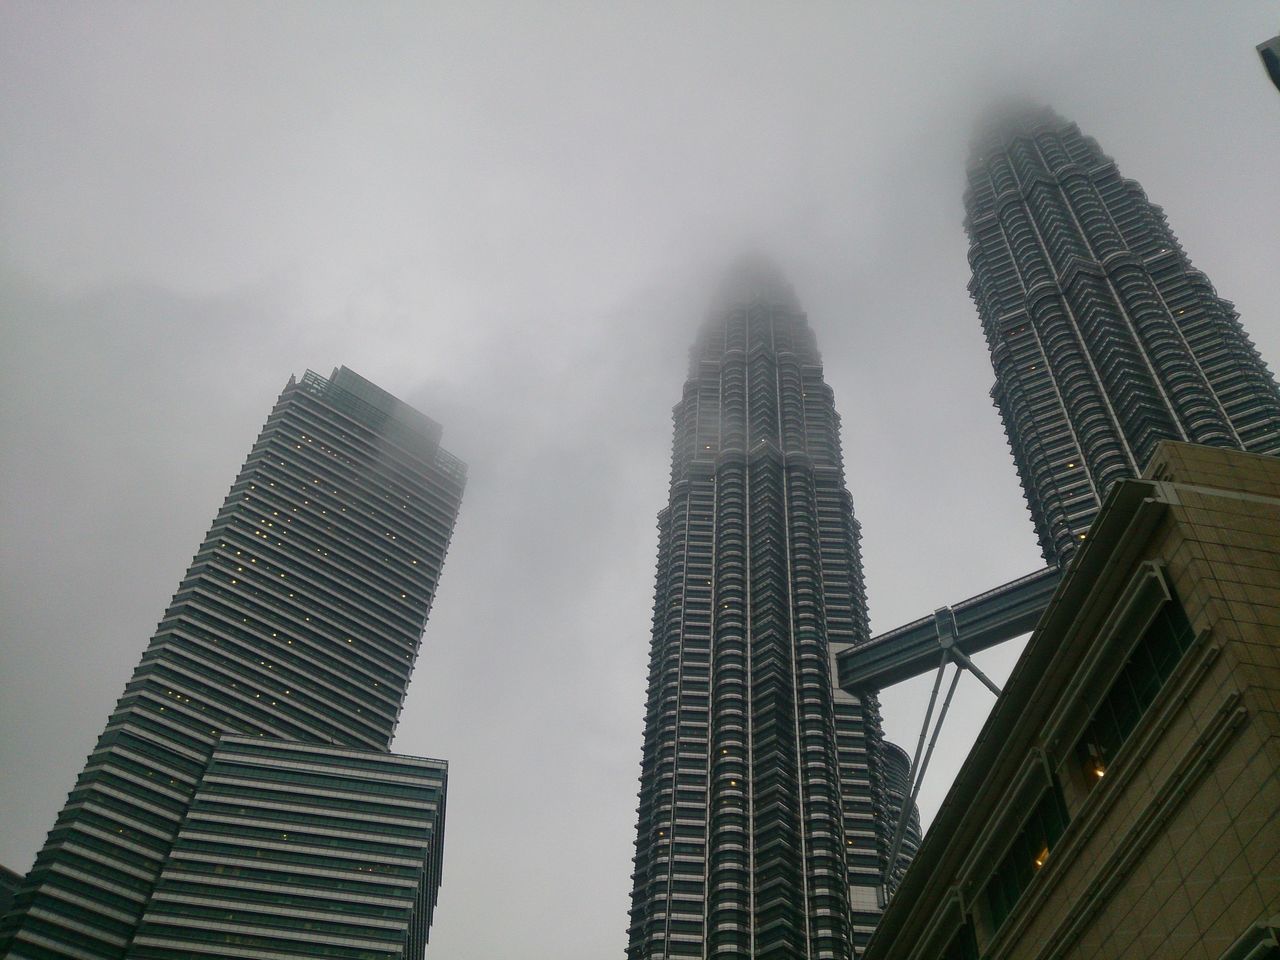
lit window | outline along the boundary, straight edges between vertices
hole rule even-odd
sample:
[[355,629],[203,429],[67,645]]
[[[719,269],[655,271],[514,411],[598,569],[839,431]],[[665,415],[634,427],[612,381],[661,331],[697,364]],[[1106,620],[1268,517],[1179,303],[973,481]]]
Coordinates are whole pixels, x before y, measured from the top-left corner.
[[1015,837],[988,881],[984,891],[993,927],[998,929],[1017,903],[1022,893],[1049,858],[1050,851],[1065,829],[1069,818],[1059,790],[1055,782],[1045,790]]

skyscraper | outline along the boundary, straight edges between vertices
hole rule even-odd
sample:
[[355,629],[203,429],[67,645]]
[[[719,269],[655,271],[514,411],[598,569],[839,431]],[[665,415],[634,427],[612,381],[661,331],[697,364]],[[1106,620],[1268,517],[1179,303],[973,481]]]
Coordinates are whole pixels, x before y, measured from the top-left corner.
[[888,872],[887,885],[891,893],[896,889],[918,850],[922,835],[918,810],[909,801],[911,794],[911,759],[902,748],[891,742],[883,741],[882,767],[887,800],[886,805],[890,823],[896,826],[902,814],[904,804],[908,805],[906,821],[902,830],[903,839],[900,854]]
[[970,239],[971,293],[978,309],[996,373],[992,395],[1001,413],[1044,556],[1051,563],[1065,564],[1083,538],[1107,490],[1119,479],[1139,475],[1161,439],[1176,439],[1273,455],[1280,452],[1280,392],[1232,309],[1187,258],[1159,208],[1077,126],[1044,109],[1029,108],[1006,113],[979,138],[969,168],[965,224]]
[[1268,76],[1276,88],[1280,91],[1280,35],[1258,45],[1257,50]]
[[693,957],[850,958],[855,944],[866,941],[882,906],[888,824],[878,704],[835,689],[832,657],[868,632],[857,524],[844,480],[837,416],[812,332],[788,284],[766,263],[742,263],[697,338],[682,399],[676,406],[669,504],[660,514],[658,560],[628,953],[629,960]]
[[[443,763],[387,755],[466,483],[464,465],[440,448],[440,426],[344,367],[326,379],[311,373],[287,384],[198,551],[0,929],[0,952],[12,958],[158,956],[254,947],[261,930],[236,929],[248,908],[219,898],[215,886],[263,890],[271,923],[305,929],[300,956],[325,948],[328,956],[399,956],[423,931],[410,914],[430,908],[438,882],[445,776]],[[203,947],[134,944],[144,913],[154,934],[176,910],[198,926]],[[384,931],[383,953],[341,946],[352,935],[322,921],[325,910],[351,914],[347,927],[394,926],[384,918],[401,916],[399,933]],[[349,811],[353,802],[374,811],[380,793],[414,800],[422,810],[405,816],[363,818]],[[165,871],[167,896],[156,898],[161,871]],[[395,891],[386,885],[389,861],[394,861]],[[327,892],[313,879],[328,874]],[[292,952],[282,941],[273,956]],[[362,773],[373,786],[356,786]]]

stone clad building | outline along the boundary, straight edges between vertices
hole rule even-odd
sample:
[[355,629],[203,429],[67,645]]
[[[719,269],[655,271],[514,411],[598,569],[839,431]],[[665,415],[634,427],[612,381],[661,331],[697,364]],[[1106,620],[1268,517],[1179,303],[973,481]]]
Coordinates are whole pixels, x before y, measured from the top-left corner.
[[1144,477],[1116,483],[1003,692],[869,945],[867,960],[1075,960],[1115,957],[1226,960],[1275,956],[1280,915],[1280,466],[1276,458],[1167,441],[1159,446]]

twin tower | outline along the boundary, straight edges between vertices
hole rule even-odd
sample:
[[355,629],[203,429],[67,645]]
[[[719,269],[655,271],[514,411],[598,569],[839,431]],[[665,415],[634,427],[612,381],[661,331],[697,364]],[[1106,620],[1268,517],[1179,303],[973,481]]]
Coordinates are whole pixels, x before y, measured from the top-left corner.
[[[465,467],[440,447],[440,427],[345,368],[287,384],[9,911],[0,919],[0,955],[15,958],[331,957],[376,960],[422,957],[440,877],[447,763],[388,752],[463,493]],[[813,333],[790,287],[767,263],[739,266],[699,335],[676,414],[669,502],[659,516],[659,549],[627,960],[853,960],[868,940],[904,865],[889,866],[894,830],[906,807],[906,851],[920,842],[902,752],[883,740],[876,697],[845,692],[836,684],[835,657],[870,637],[857,523],[845,484],[837,415]],[[1046,560],[1066,565],[1110,485],[1139,472],[1161,438],[1280,454],[1280,392],[1227,304],[1186,258],[1159,211],[1079,129],[1046,111],[1030,111],[990,130],[973,156],[967,200],[972,286],[998,380],[994,390]]]
[[[834,656],[869,637],[858,528],[845,485],[836,412],[812,332],[787,283],[764,264],[743,264],[700,334],[675,419],[670,500],[658,518],[660,534],[628,959],[847,960],[862,953],[903,864],[888,866],[903,795],[900,751],[883,741],[876,698],[847,693],[835,684]],[[1160,440],[1172,439],[1280,454],[1280,392],[1227,303],[1189,262],[1158,209],[1078,127],[1043,109],[1007,115],[980,138],[970,166],[966,206],[975,299],[998,379],[991,394],[1002,416],[1045,558],[1052,566],[1068,564],[1112,483],[1139,474]],[[919,840],[908,810],[907,851]]]

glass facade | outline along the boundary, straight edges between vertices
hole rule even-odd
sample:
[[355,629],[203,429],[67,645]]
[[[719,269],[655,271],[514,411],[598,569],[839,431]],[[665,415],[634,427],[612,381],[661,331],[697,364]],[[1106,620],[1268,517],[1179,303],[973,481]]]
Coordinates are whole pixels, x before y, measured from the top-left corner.
[[1001,414],[1045,558],[1050,563],[1064,564],[1079,546],[1108,489],[1119,479],[1139,475],[1162,438],[1280,455],[1280,390],[1244,331],[1233,308],[1192,265],[1157,206],[1078,127],[1047,110],[1033,109],[1006,115],[980,137],[969,168],[965,207],[972,278],[969,288],[979,312],[997,378],[992,395]]
[[1130,651],[1123,665],[1091,717],[1076,748],[1076,757],[1086,781],[1091,786],[1104,776],[1108,767],[1195,639],[1194,631],[1180,603],[1174,598],[1159,608]]
[[[412,927],[423,942],[434,904],[443,845],[443,808],[448,767],[441,761],[265,739],[224,737],[207,766],[128,953],[144,960],[174,960],[197,955],[222,956],[230,945],[267,951],[274,957],[341,957],[350,960],[396,960],[404,955]],[[424,887],[431,892],[423,910],[417,910],[418,893]]]
[[1043,792],[985,886],[985,895],[993,929],[999,928],[1039,869],[1047,862],[1051,849],[1062,835],[1070,818],[1056,782]]
[[919,848],[922,836],[918,810],[915,803],[911,801],[910,758],[899,746],[888,741],[883,741],[883,761],[886,807],[891,832],[897,829],[905,804],[907,808],[906,821],[903,825],[901,851],[896,863],[890,868],[887,886],[889,895],[895,890]]
[[344,367],[327,379],[312,373],[286,386],[234,483],[14,902],[14,910],[0,922],[0,951],[13,958],[117,958],[126,956],[212,758],[227,736],[249,735],[263,739],[386,752],[389,747],[453,529],[465,481],[465,466],[439,447],[440,427]]
[[857,521],[844,482],[838,419],[812,332],[789,287],[767,263],[741,264],[698,337],[682,399],[677,405],[669,503],[659,516],[659,548],[628,953],[629,960],[685,957],[848,958],[869,936],[883,903],[888,824],[878,704],[834,688],[833,654],[868,634]]

